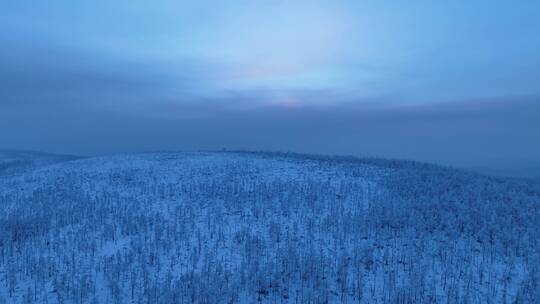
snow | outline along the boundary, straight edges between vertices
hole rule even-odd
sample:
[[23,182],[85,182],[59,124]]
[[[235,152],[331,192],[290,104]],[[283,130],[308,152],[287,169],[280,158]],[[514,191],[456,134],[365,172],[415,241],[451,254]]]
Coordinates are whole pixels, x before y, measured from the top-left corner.
[[[412,302],[477,303],[532,302],[538,298],[540,233],[540,191],[528,182],[492,178],[452,169],[405,161],[327,157],[273,153],[199,152],[131,154],[80,159],[11,153],[7,156],[0,154],[0,163],[12,163],[10,174],[0,176],[0,302],[19,303],[26,301],[42,303],[251,303],[255,302],[284,303],[358,302],[365,303]],[[16,167],[21,158],[33,165]]]

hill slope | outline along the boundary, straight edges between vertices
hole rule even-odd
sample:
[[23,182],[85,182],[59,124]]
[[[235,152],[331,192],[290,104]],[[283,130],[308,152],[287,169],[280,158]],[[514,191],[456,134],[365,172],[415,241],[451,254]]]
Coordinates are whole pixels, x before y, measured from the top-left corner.
[[21,174],[36,169],[36,168],[53,164],[72,160],[81,159],[81,157],[66,155],[59,155],[41,152],[25,151],[4,150],[0,150],[0,176]]
[[62,161],[50,163],[14,174],[0,176],[0,297],[8,303],[235,303],[239,302],[304,303],[344,302],[383,303],[466,303],[505,302],[532,303],[539,298],[540,192],[534,184],[491,178],[456,170],[412,162],[260,153],[164,153],[130,155]]

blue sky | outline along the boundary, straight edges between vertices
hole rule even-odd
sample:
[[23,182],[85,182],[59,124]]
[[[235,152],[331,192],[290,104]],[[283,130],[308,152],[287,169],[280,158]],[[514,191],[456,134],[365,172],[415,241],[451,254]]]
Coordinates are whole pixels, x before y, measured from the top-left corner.
[[133,150],[247,148],[408,158],[460,165],[540,164],[539,112],[540,80],[540,1],[168,1],[91,1],[44,0],[30,1],[2,1],[0,13],[0,86],[0,137],[4,138],[2,147],[50,150],[57,152],[96,154]]

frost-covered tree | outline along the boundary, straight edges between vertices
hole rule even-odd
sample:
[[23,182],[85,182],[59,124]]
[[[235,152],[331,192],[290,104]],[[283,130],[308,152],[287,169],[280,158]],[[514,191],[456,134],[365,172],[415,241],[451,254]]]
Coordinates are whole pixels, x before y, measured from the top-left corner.
[[537,185],[523,181],[490,178],[458,170],[413,162],[264,153],[227,153],[146,154],[75,160],[17,171],[13,166],[0,180],[0,302],[15,303],[250,303],[258,301],[272,303],[435,303],[532,303],[539,298],[540,240],[540,189]]

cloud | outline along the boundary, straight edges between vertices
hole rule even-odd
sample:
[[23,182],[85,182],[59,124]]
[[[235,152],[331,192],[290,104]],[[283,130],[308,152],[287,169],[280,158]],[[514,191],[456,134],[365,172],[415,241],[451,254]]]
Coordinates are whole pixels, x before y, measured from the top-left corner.
[[96,104],[114,99],[136,98],[142,93],[147,93],[158,90],[159,83],[145,76],[141,76],[137,70],[132,68],[128,65],[109,64],[91,56],[68,52],[60,50],[14,45],[10,45],[11,49],[4,51],[7,55],[0,57],[0,65],[4,68],[0,69],[0,79],[2,86],[0,93],[0,104],[53,106],[65,103],[83,103]]
[[524,166],[540,163],[540,101],[538,97],[501,97],[497,99],[456,99],[444,102],[416,103],[413,96],[397,94],[367,96],[354,91],[298,87],[255,87],[239,90],[215,85],[224,66],[195,61],[163,62],[128,61],[103,55],[47,46],[11,43],[0,59],[0,82],[0,148],[29,149],[78,154],[101,154],[131,151],[221,149],[254,149],[404,158],[463,166],[507,166],[520,163]]
[[[16,107],[0,107],[0,136],[4,148],[34,149],[77,154],[104,154],[131,151],[219,149],[220,148],[289,151],[403,158],[463,166],[507,166],[519,163],[526,166],[540,162],[540,139],[537,131],[540,127],[540,104],[537,98],[510,98],[497,101],[458,101],[441,104],[427,104],[410,106],[385,98],[355,101],[352,97],[345,98],[330,91],[294,91],[274,92],[265,90],[246,92],[231,92],[205,99],[150,99],[155,90],[144,93],[149,99],[135,110],[122,108],[113,110],[103,107],[86,107],[79,103],[50,106]],[[290,106],[266,101],[281,95],[297,97],[302,102],[297,106]],[[139,98],[128,92],[124,99]]]

